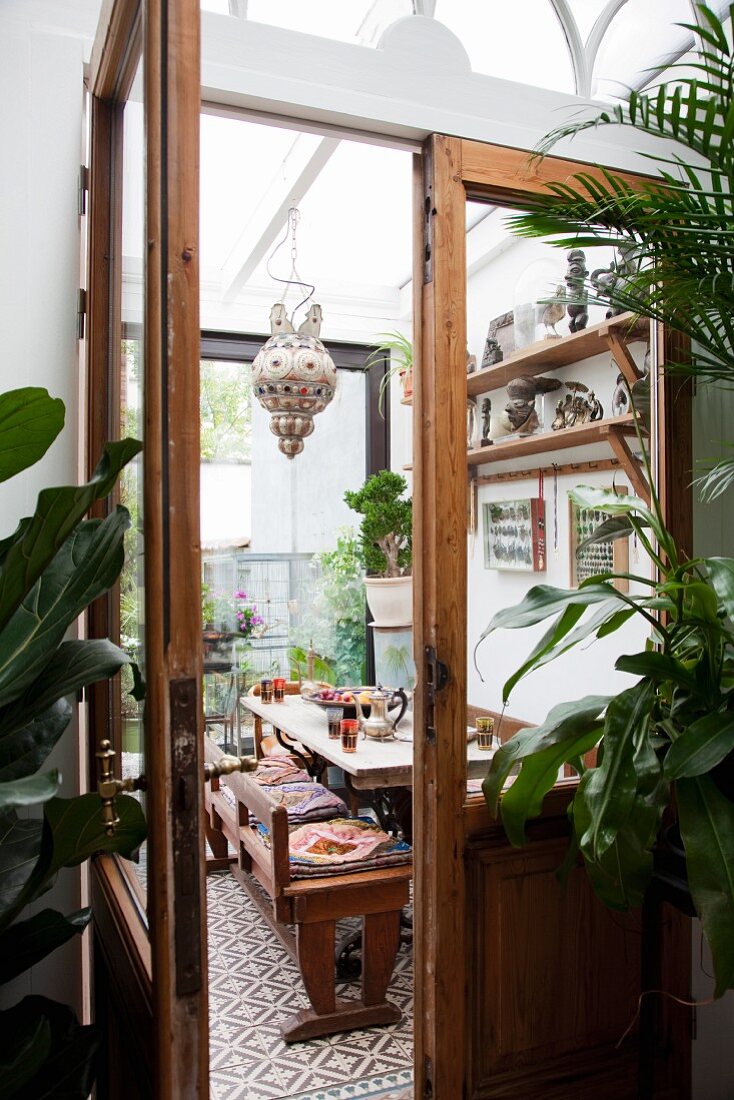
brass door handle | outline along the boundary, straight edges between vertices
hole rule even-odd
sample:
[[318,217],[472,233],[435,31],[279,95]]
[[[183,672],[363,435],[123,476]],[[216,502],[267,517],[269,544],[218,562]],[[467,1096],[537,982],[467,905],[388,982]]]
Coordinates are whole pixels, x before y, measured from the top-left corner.
[[112,770],[112,762],[117,753],[111,747],[111,742],[107,739],[100,741],[99,750],[95,753],[98,767],[98,777],[97,792],[102,803],[102,818],[107,835],[112,836],[120,822],[115,809],[115,800],[117,795],[124,792],[130,793],[147,789],[147,780],[145,775],[120,779],[115,776]]
[[[112,762],[116,755],[108,739],[100,741],[99,749],[95,754],[97,760],[98,772],[97,792],[102,804],[102,818],[107,835],[113,836],[120,821],[115,808],[116,796],[122,793],[130,793],[147,790],[147,777],[142,775],[120,779],[115,776],[112,769]],[[256,770],[259,762],[254,756],[234,756],[224,755],[218,761],[205,764],[203,776],[205,782],[236,772],[252,772]]]
[[215,762],[204,764],[204,781],[208,782],[219,777],[237,772],[254,772],[258,766],[258,760],[253,756],[236,756],[224,755]]

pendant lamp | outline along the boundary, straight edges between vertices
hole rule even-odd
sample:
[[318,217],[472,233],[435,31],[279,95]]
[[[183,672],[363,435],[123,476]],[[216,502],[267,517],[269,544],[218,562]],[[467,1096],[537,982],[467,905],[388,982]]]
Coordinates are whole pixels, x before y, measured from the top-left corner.
[[296,231],[299,215],[297,208],[289,210],[287,234],[274,251],[273,257],[290,232],[292,265],[291,277],[286,280],[270,276],[286,284],[283,298],[291,284],[309,288],[309,293],[289,316],[283,299],[275,303],[270,312],[271,336],[257,354],[252,366],[253,390],[261,405],[271,414],[270,429],[277,437],[279,450],[291,460],[304,449],[304,440],[314,431],[314,416],[325,409],[336,392],[337,374],[333,360],[319,338],[322,320],[322,307],[315,303],[310,304],[306,318],[296,331],[293,321],[297,309],[311,301],[315,288],[302,282],[296,272]]

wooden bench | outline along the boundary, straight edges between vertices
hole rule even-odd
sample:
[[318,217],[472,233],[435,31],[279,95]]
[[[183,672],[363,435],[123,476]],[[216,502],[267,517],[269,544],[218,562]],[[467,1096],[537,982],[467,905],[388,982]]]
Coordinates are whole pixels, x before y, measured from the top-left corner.
[[[284,1042],[295,1042],[345,1030],[397,1022],[402,1017],[398,1008],[385,999],[399,944],[401,910],[409,902],[410,864],[312,878],[292,879],[289,858],[289,824],[286,808],[272,804],[262,787],[246,775],[233,774],[225,782],[237,799],[233,807],[221,790],[218,779],[205,785],[206,833],[213,855],[208,871],[231,864],[232,873],[246,891],[297,964],[312,1007],[300,1011],[280,1025]],[[335,987],[335,924],[340,919],[359,916],[363,918],[361,1000],[337,999]],[[266,827],[270,836],[270,848],[265,846],[250,821],[250,812]],[[215,761],[223,754],[210,740],[206,743],[207,761]],[[270,905],[253,880],[259,882],[270,899]],[[228,843],[237,855],[228,856]],[[288,926],[295,925],[295,935]]]

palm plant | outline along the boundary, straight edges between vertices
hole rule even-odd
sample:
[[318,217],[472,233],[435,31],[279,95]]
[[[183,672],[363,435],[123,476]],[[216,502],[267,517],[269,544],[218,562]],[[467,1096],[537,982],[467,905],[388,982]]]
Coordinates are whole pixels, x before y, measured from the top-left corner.
[[[520,604],[495,614],[482,638],[500,628],[522,628],[550,620],[550,625],[525,662],[503,687],[505,701],[519,679],[583,643],[612,634],[634,615],[648,624],[649,640],[643,651],[618,658],[616,668],[639,678],[617,697],[592,696],[555,706],[540,726],[520,731],[497,752],[484,785],[485,796],[514,844],[523,844],[525,822],[538,813],[564,762],[572,765],[581,777],[569,807],[572,857],[581,855],[596,893],[612,908],[639,905],[651,880],[665,809],[673,803],[685,850],[691,896],[712,949],[718,997],[734,985],[734,685],[734,558],[688,559],[665,528],[639,429],[652,501],[584,488],[572,494],[577,504],[606,511],[608,518],[585,544],[635,534],[654,565],[655,577],[623,575],[643,587],[643,595],[625,594],[613,586],[618,574],[599,575],[570,590],[536,585]],[[690,338],[690,358],[672,367],[705,381],[734,385],[734,54],[722,21],[703,3],[697,10],[698,55],[673,82],[659,84],[646,94],[632,92],[626,102],[555,130],[544,139],[538,154],[543,155],[559,140],[602,125],[622,125],[667,141],[656,161],[658,175],[634,187],[614,172],[578,173],[570,183],[550,184],[549,193],[529,200],[527,212],[509,219],[519,235],[552,238],[559,247],[584,247],[604,243],[637,250],[638,273],[604,291],[612,307],[651,317]],[[710,498],[734,482],[734,459],[727,455],[702,480]],[[504,783],[516,763],[520,774],[503,794]]]
[[[601,126],[619,125],[666,141],[664,150],[650,157],[657,166],[657,176],[635,187],[612,171],[599,169],[600,177],[578,172],[570,183],[549,184],[550,193],[528,200],[526,213],[508,219],[513,230],[522,236],[551,237],[560,247],[581,247],[605,244],[634,246],[639,260],[639,272],[625,283],[619,283],[605,296],[614,307],[650,317],[689,337],[692,347],[688,361],[670,365],[703,380],[734,384],[734,56],[724,24],[706,4],[698,4],[696,25],[680,24],[695,34],[699,48],[695,59],[682,62],[673,80],[653,86],[646,94],[632,91],[625,102],[557,128],[544,138],[537,153],[544,156],[558,141]],[[734,457],[728,456],[716,462],[700,482],[709,500],[734,483]]]

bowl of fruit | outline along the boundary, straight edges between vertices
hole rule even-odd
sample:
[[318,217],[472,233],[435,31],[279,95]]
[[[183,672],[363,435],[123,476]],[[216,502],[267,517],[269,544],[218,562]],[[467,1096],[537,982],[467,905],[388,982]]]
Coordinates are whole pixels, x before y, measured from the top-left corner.
[[[377,689],[373,687],[363,686],[338,688],[326,687],[305,696],[306,700],[323,708],[340,707],[344,709],[344,718],[358,718],[358,704],[363,717],[368,718],[371,710],[370,697],[371,693]],[[392,693],[387,705],[388,712],[400,708],[400,714],[394,719],[395,725],[402,717],[407,706],[407,698],[405,692],[401,689],[383,689]]]

